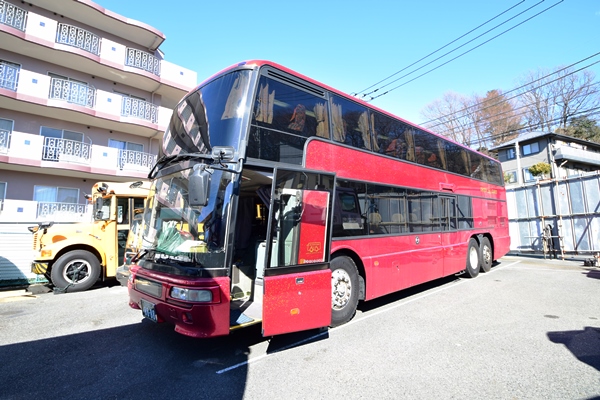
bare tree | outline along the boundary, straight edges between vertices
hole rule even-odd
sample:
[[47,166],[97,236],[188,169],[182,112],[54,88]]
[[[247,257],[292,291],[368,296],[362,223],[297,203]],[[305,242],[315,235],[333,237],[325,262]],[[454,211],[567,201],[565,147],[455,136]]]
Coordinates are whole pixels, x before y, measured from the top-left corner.
[[558,67],[552,72],[545,70],[527,73],[521,80],[523,84],[520,90],[519,103],[524,112],[524,120],[528,130],[539,130],[551,132],[558,128],[566,128],[570,118],[576,117],[587,110],[593,109],[600,106],[600,99],[597,86],[594,82],[595,75],[592,71],[586,70],[579,72],[575,72],[570,68],[562,68]]
[[428,121],[423,126],[439,134],[447,137],[457,142],[467,145],[471,144],[474,131],[472,125],[472,120],[469,114],[465,114],[465,109],[470,107],[471,100],[463,96],[453,92],[448,92],[443,95],[443,98],[434,101],[426,106],[421,112],[422,117]]

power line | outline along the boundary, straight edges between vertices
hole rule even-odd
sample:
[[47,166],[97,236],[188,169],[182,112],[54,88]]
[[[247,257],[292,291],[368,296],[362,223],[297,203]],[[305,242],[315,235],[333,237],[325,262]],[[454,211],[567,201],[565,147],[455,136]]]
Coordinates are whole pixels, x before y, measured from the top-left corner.
[[371,101],[382,96],[407,84],[434,71],[443,66],[459,58],[499,37],[536,17],[563,2],[565,0],[561,0],[556,3],[540,12],[510,28],[472,48],[449,60],[410,80],[403,83],[383,93],[373,97],[366,101]]
[[[503,96],[513,92],[517,91],[556,74],[557,74],[585,61],[600,55],[600,51],[592,55],[546,75],[503,93]],[[544,84],[530,89],[522,93],[519,93],[514,96],[507,98],[505,98],[482,109],[480,111],[485,110],[506,101],[509,101],[529,92],[537,89],[585,69],[596,64],[600,63],[600,59],[585,66],[553,80],[545,83]],[[473,114],[474,113],[464,113],[468,110],[480,107],[491,100],[485,100],[485,101],[474,104],[457,111],[446,114],[431,120],[418,124],[423,126],[431,122],[432,122],[461,113],[463,113],[454,119],[456,119]],[[431,129],[442,124],[442,123],[432,126],[428,129]],[[452,119],[446,122],[454,121]]]
[[[359,93],[363,93],[373,87],[387,80],[401,72],[422,61],[452,44],[473,32],[497,18],[521,4],[526,0],[523,0],[518,3],[514,5],[480,25],[455,39],[443,46],[425,56],[391,75],[362,90],[353,94],[359,95]],[[363,94],[363,97],[379,90],[379,88],[369,93]]]
[[[368,93],[363,94],[363,98],[369,95],[378,91],[383,88],[416,72],[454,52],[461,48],[478,39],[501,26],[507,23],[517,17],[525,13],[545,1],[546,0],[541,0],[541,1],[521,12],[510,18],[490,29],[468,41],[457,47],[449,51],[427,63],[380,87]],[[393,75],[395,75],[400,72],[408,68],[408,66],[402,70]],[[371,100],[375,98],[377,97],[372,97]],[[414,62],[411,66],[415,64]]]

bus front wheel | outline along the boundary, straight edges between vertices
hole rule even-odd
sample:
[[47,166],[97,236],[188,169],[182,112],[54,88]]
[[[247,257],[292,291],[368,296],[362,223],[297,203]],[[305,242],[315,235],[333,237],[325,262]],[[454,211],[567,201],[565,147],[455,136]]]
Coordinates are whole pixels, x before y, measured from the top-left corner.
[[466,271],[467,275],[471,278],[475,278],[479,274],[480,268],[479,247],[477,241],[473,238],[469,239],[467,255],[466,264]]
[[87,251],[81,250],[74,250],[63,255],[53,264],[51,272],[51,279],[54,286],[62,289],[66,292],[75,292],[84,291],[90,288],[97,280],[100,274],[100,264],[98,260],[94,255]]
[[331,263],[332,277],[332,308],[331,327],[335,327],[346,323],[352,319],[356,311],[358,302],[359,288],[358,272],[354,262],[350,257],[342,256],[333,259]]
[[493,259],[492,250],[490,242],[488,238],[484,237],[481,241],[480,252],[481,268],[483,272],[489,272],[491,269]]

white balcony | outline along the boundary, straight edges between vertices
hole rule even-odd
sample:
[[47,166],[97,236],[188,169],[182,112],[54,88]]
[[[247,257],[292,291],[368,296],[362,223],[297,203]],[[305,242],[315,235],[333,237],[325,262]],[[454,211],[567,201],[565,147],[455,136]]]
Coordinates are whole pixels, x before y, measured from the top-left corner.
[[67,203],[45,202],[17,200],[6,199],[2,203],[0,210],[0,223],[21,223],[25,221],[32,223],[37,222],[50,221],[67,223],[74,222],[88,222],[92,221],[92,206],[86,203]]
[[16,131],[10,132],[0,130],[0,162],[37,168],[41,167],[45,168],[66,169],[79,172],[90,177],[97,174],[145,178],[156,162],[158,155],[147,153],[120,149],[65,139],[45,137]]
[[[78,69],[91,75],[101,77],[127,86],[134,87],[163,96],[163,103],[171,108],[190,90],[197,85],[197,73],[191,70],[170,63],[142,49],[136,49],[103,37],[101,31],[94,32],[84,27],[59,22],[51,18],[0,0],[0,48],[67,67]],[[98,12],[90,9],[88,22],[93,23]],[[116,30],[127,25],[113,19]],[[109,25],[103,25],[103,29],[109,29]],[[28,42],[24,47],[23,41]]]
[[0,95],[0,107],[54,118],[86,125],[91,125],[144,137],[156,137],[166,130],[172,114],[171,109],[138,99],[127,97],[111,91],[98,89],[88,85],[56,78],[21,68],[16,70],[13,66],[6,64],[0,64],[0,74],[5,70],[11,84],[10,93],[5,96]]

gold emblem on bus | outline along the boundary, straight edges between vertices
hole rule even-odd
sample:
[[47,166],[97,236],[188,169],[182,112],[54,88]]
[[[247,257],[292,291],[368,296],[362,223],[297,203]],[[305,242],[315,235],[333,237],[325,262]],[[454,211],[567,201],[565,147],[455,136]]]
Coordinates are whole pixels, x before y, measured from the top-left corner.
[[307,252],[310,253],[317,253],[321,251],[321,248],[322,246],[320,242],[309,242],[307,245]]

